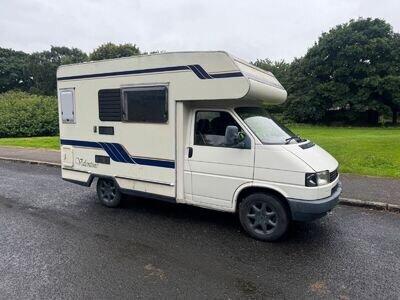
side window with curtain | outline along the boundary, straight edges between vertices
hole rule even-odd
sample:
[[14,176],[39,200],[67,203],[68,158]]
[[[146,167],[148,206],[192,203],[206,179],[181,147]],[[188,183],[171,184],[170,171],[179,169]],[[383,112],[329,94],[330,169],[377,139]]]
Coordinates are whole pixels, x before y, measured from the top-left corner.
[[123,89],[122,92],[123,107],[122,116],[123,121],[128,122],[153,123],[168,123],[168,91],[166,86],[153,86],[151,87],[139,87]]
[[195,137],[194,144],[204,146],[224,147],[237,148],[244,148],[249,149],[251,144],[250,140],[239,125],[228,112],[220,111],[196,111],[195,130]]

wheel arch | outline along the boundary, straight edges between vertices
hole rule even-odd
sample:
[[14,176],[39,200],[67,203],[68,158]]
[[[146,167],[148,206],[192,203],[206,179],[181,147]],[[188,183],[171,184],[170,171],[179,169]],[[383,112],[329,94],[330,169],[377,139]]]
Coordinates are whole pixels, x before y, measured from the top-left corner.
[[247,196],[254,193],[265,193],[273,195],[280,199],[285,206],[288,211],[289,215],[291,215],[291,212],[289,204],[287,198],[283,192],[277,188],[265,185],[244,184],[237,189],[234,196],[234,211],[237,212],[240,204],[243,199]]
[[98,180],[101,179],[108,179],[113,181],[118,189],[121,189],[119,184],[116,178],[113,176],[106,175],[92,174],[93,178]]

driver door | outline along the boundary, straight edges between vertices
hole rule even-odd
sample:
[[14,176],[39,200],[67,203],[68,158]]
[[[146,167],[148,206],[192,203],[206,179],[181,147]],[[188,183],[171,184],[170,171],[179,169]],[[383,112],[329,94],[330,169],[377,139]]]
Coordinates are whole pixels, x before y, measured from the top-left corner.
[[[254,160],[254,144],[249,134],[244,131],[232,114],[228,111],[222,110],[200,109],[193,112],[192,131],[187,159],[190,167],[191,177],[191,186],[192,202],[204,206],[209,206],[215,208],[232,208],[233,198],[234,194],[238,187],[253,180]],[[239,139],[236,144],[231,143],[232,137],[227,136],[232,126],[237,126],[239,133]],[[230,129],[226,130],[229,125]]]

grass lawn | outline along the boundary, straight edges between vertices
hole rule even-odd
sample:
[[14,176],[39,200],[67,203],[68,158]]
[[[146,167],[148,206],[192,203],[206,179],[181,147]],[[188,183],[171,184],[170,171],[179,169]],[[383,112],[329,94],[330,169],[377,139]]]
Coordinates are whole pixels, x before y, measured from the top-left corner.
[[[311,126],[294,125],[289,126],[295,133],[316,143],[333,155],[340,162],[340,172],[376,176],[400,177],[400,128],[347,128],[331,127]],[[4,138],[0,139],[0,146],[12,146],[36,148],[59,149],[59,137],[37,137],[33,138]]]
[[400,128],[342,128],[334,127],[296,126],[289,126],[295,133],[316,143],[333,155],[338,161],[340,165],[340,172],[376,176],[400,177]]
[[43,137],[21,138],[0,138],[0,146],[25,147],[28,148],[38,148],[47,149],[60,150],[59,137],[56,136],[54,137]]

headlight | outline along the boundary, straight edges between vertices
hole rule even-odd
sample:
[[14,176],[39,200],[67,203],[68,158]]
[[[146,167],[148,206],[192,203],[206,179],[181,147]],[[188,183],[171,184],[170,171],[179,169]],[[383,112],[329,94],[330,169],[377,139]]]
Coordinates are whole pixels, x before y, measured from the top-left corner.
[[306,173],[305,181],[305,185],[311,187],[317,186],[317,174],[315,173]]
[[305,185],[311,187],[319,186],[328,184],[330,181],[330,174],[328,170],[324,170],[326,171],[323,171],[315,173],[306,173],[305,181]]
[[330,181],[330,174],[328,170],[325,171],[317,172],[317,180],[318,186],[325,185],[329,183]]

